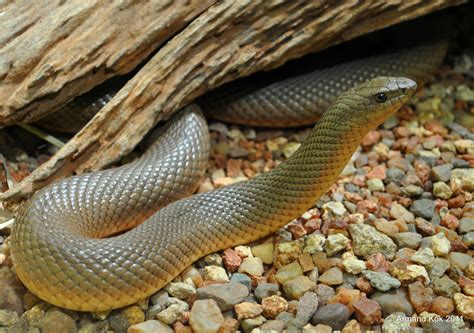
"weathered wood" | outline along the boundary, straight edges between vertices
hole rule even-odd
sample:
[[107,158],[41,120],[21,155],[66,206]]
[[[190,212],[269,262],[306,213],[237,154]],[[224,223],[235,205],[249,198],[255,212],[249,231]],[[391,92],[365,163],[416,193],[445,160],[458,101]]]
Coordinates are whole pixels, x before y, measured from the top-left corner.
[[59,0],[43,1],[17,0],[0,7],[0,125],[6,125],[18,122],[29,122],[55,109],[111,77],[129,72],[145,59],[162,44],[212,4],[216,0],[189,0],[99,1],[83,0],[63,1]]
[[91,122],[50,159],[17,186],[0,196],[0,200],[17,200],[29,195],[35,190],[56,179],[70,174],[99,169],[109,165],[131,151],[147,132],[159,121],[168,117],[174,112],[207,91],[233,79],[251,74],[256,71],[274,68],[288,60],[350,39],[365,33],[422,15],[450,5],[459,4],[463,0],[409,1],[397,0],[351,1],[240,1],[227,0],[216,3],[203,12],[182,31],[161,48],[153,57],[94,118]]

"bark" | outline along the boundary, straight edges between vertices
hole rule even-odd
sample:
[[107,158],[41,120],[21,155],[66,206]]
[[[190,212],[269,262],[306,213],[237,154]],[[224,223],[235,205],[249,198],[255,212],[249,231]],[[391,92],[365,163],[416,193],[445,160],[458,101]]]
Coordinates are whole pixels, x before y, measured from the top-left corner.
[[[207,8],[160,49],[146,64],[93,119],[93,120],[48,161],[15,187],[0,196],[0,200],[18,200],[56,179],[74,173],[81,173],[106,167],[131,151],[147,132],[158,122],[167,118],[174,112],[204,93],[224,83],[260,70],[266,70],[276,67],[289,60],[327,47],[375,30],[437,10],[450,5],[463,3],[463,0],[405,1],[399,0],[349,1],[268,1],[264,0],[238,1],[229,0],[215,3]],[[48,67],[52,60],[49,52],[39,56],[34,66],[35,74],[22,75],[18,69],[9,81],[13,95],[2,108],[0,122],[7,123],[32,119],[34,115],[33,107],[43,113],[53,105],[57,106],[65,101],[62,90],[66,88],[68,96],[77,95],[75,80],[79,77],[90,88],[106,76],[104,68],[109,68],[108,64],[117,64],[115,73],[124,71],[125,62],[117,60],[120,45],[115,45],[115,53],[104,61],[102,52],[93,51],[97,48],[108,49],[108,39],[100,34],[107,33],[106,28],[94,38],[89,32],[88,39],[97,47],[88,50],[72,49],[67,59],[81,59],[91,66],[60,66],[58,61]],[[76,24],[68,30],[79,39],[84,39],[82,25]],[[62,46],[55,41],[48,47],[58,53]],[[80,15],[74,14],[64,24],[69,27]],[[102,62],[88,59],[101,57]],[[141,27],[146,33],[150,27]],[[44,98],[55,94],[54,99]],[[0,96],[6,96],[2,88]],[[178,30],[168,28],[168,32]]]

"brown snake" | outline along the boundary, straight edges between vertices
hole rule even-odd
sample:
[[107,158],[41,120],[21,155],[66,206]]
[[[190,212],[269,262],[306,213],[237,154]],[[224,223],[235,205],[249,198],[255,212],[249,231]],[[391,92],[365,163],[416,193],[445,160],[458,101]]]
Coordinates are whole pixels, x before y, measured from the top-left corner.
[[[408,78],[380,77],[368,81],[344,92],[324,114],[302,146],[285,162],[271,171],[246,181],[171,203],[153,214],[154,210],[168,203],[167,193],[187,192],[186,187],[194,188],[207,160],[208,145],[206,127],[201,113],[193,106],[179,113],[174,120],[163,132],[159,140],[141,159],[122,167],[69,178],[51,185],[36,193],[19,211],[11,237],[11,253],[19,278],[34,294],[55,305],[81,311],[100,311],[124,306],[144,299],[164,286],[194,261],[207,254],[226,248],[258,239],[275,231],[303,213],[333,184],[364,136],[402,106],[416,90],[416,83]],[[129,232],[103,239],[98,239],[127,229],[147,219]],[[164,151],[156,150],[159,143]]]

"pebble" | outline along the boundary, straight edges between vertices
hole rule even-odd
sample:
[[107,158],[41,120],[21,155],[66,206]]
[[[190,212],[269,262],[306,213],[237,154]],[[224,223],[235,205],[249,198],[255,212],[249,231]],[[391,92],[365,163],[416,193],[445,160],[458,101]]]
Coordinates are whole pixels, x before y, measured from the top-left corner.
[[275,273],[275,278],[279,283],[284,284],[284,283],[297,277],[303,275],[303,272],[301,267],[297,262],[293,262],[293,263],[288,264],[279,268],[276,274]]
[[460,234],[468,233],[469,232],[474,231],[474,217],[464,217],[459,220],[459,225],[458,230]]
[[172,304],[165,309],[160,312],[156,315],[156,318],[166,324],[170,325],[181,319],[183,316],[184,312],[189,310],[189,305],[186,303],[175,298],[176,302]]
[[453,169],[453,165],[451,164],[445,164],[437,166],[431,168],[430,175],[432,180],[436,182],[447,182],[450,180],[451,176],[451,170]]
[[234,273],[231,277],[230,282],[233,282],[242,284],[248,288],[249,292],[251,291],[252,287],[252,281],[250,277],[248,275],[240,273]]
[[332,267],[321,275],[319,278],[319,282],[320,282],[327,285],[338,285],[343,283],[343,274],[339,268],[337,267]]
[[218,332],[221,333],[233,333],[238,331],[239,325],[239,321],[233,318],[227,317],[224,322],[221,326]]
[[394,312],[385,318],[382,327],[382,331],[385,333],[406,333],[410,332],[410,322],[408,317],[402,312]]
[[253,257],[253,255],[251,251],[251,248],[247,246],[242,245],[234,248],[234,250],[237,254],[239,257],[244,258],[249,257]]
[[288,326],[291,327],[300,328],[307,324],[318,308],[318,297],[316,293],[312,292],[307,292],[300,298],[298,304],[296,313],[295,318],[288,323]]
[[279,294],[279,288],[278,284],[270,283],[262,283],[258,284],[254,291],[254,294],[257,300],[260,302],[265,298],[275,295]]
[[413,307],[404,294],[400,292],[400,288],[396,291],[386,293],[384,292],[376,292],[370,296],[371,299],[378,302],[381,306],[384,317],[397,312],[401,312],[408,316],[412,316],[414,312]]
[[270,319],[275,319],[281,313],[287,310],[288,308],[288,302],[282,297],[277,295],[273,295],[268,297],[263,298],[261,304],[263,312],[263,316]]
[[342,250],[346,248],[346,247],[349,243],[350,242],[348,238],[342,234],[332,234],[334,235],[329,235],[324,245],[324,248],[328,256],[332,256]]
[[254,303],[248,302],[244,302],[237,304],[233,307],[237,315],[237,319],[240,320],[249,318],[253,318],[259,315],[263,312],[262,305]]
[[351,313],[348,307],[344,305],[339,303],[329,304],[323,306],[317,310],[314,314],[311,319],[311,324],[315,325],[322,324],[330,326],[334,330],[341,330],[346,324],[351,314]]
[[388,272],[389,270],[389,263],[381,253],[377,253],[370,255],[367,259],[366,264],[367,268],[371,270],[371,271],[380,272]]
[[274,247],[273,243],[264,243],[252,247],[251,249],[254,256],[260,258],[263,263],[268,264],[272,264],[273,262],[274,251]]
[[229,249],[224,250],[222,258],[225,268],[230,272],[235,272],[240,266],[242,262],[241,258],[234,250],[229,248]]
[[468,320],[474,320],[474,297],[471,296],[467,296],[460,293],[457,293],[453,296],[457,311]]
[[429,238],[428,237],[429,242],[429,246],[433,252],[435,256],[444,256],[448,254],[450,252],[451,248],[451,244],[450,242],[443,233],[439,233]]
[[394,257],[397,248],[394,242],[387,236],[377,231],[374,227],[363,224],[352,224],[347,228],[352,237],[352,245],[355,255],[362,256],[366,259],[371,255],[375,253],[382,253],[386,258],[391,259]]
[[435,207],[435,203],[433,200],[425,199],[421,199],[419,200],[415,200],[412,204],[410,208],[411,212],[413,212],[415,215],[429,220],[432,219],[435,213],[434,211]]
[[390,270],[390,274],[401,282],[404,283],[409,283],[418,280],[422,280],[426,285],[430,280],[428,274],[425,267],[417,265],[411,265],[407,264],[402,260],[397,260],[392,263]]
[[343,261],[342,259],[342,264],[346,272],[352,274],[358,274],[360,273],[367,268],[365,262],[359,259],[351,253],[347,252],[342,255]]
[[262,260],[258,257],[252,257],[250,258],[248,257],[243,259],[242,263],[240,266],[238,271],[241,273],[247,273],[251,275],[258,276],[262,276],[262,275],[264,271],[263,264]]
[[346,305],[352,313],[354,311],[353,304],[358,301],[359,301],[361,297],[361,293],[360,290],[354,289],[350,287],[344,287],[342,286],[338,288],[337,293],[329,302],[330,303],[340,303]]
[[383,218],[382,218],[375,220],[374,225],[375,228],[379,231],[390,236],[394,236],[395,235],[399,232],[398,228],[396,224]]
[[186,299],[192,296],[196,293],[196,289],[191,285],[186,283],[180,282],[170,282],[165,288],[165,289],[170,295],[179,299]]
[[312,281],[306,276],[298,276],[290,280],[283,283],[283,289],[285,293],[290,299],[297,300],[305,293],[312,290],[316,287],[316,283]]
[[452,252],[448,254],[448,260],[450,263],[451,267],[457,267],[462,270],[464,271],[469,264],[473,259],[471,255],[459,252]]
[[196,290],[197,299],[211,299],[215,301],[220,310],[225,311],[232,309],[234,305],[239,303],[243,301],[249,294],[249,289],[244,285],[239,283],[231,282],[224,284],[216,284],[200,288]]
[[215,281],[228,282],[229,280],[227,273],[224,268],[219,266],[211,265],[212,266],[208,266],[204,267],[204,279],[208,281]]
[[335,293],[334,289],[327,285],[323,284],[318,284],[320,285],[317,285],[314,291],[317,295],[318,297],[319,305],[325,305],[334,297]]
[[379,179],[375,178],[373,179],[369,179],[367,182],[368,189],[372,192],[378,191],[376,192],[381,192],[385,191],[385,187],[383,181]]
[[433,251],[429,248],[421,248],[411,257],[411,261],[418,263],[426,267],[431,265],[434,261],[435,259]]
[[321,324],[317,324],[312,331],[307,330],[308,333],[331,333],[332,331],[332,327],[328,325]]
[[417,313],[421,313],[425,311],[429,311],[432,303],[434,294],[432,289],[425,286],[419,281],[413,283],[408,286],[409,298],[414,308]]
[[244,332],[250,332],[254,329],[262,325],[266,320],[263,316],[262,317],[261,315],[254,318],[246,319],[241,322],[241,326]]
[[433,184],[433,193],[435,197],[440,198],[446,200],[452,197],[453,193],[453,192],[450,187],[446,183],[442,182],[437,182]]
[[38,326],[41,330],[41,332],[46,333],[55,333],[57,332],[72,333],[76,332],[76,327],[74,319],[68,315],[55,308],[54,308],[46,312],[45,316],[40,320]]
[[298,261],[303,271],[303,272],[307,272],[311,271],[315,268],[314,265],[312,257],[309,253],[303,253],[298,256]]
[[10,310],[4,309],[0,309],[0,327],[3,326],[8,327],[12,326],[18,322],[19,321],[19,317],[17,312]]
[[418,249],[422,241],[422,237],[420,234],[413,232],[403,232],[396,234],[392,237],[399,248],[407,247],[413,249]]
[[354,303],[353,306],[355,311],[356,319],[361,323],[367,325],[371,325],[381,323],[382,319],[382,311],[380,305],[375,301],[366,298],[362,298],[362,299]]
[[323,246],[326,240],[326,239],[323,235],[319,234],[312,234],[305,238],[305,245],[303,251],[304,253],[308,253],[313,254],[317,252],[322,252],[323,250]]
[[401,284],[400,281],[392,277],[388,274],[384,272],[374,272],[369,270],[365,270],[364,272],[363,270],[363,276],[368,279],[371,285],[378,290],[383,291],[387,291],[393,288],[399,288]]
[[224,318],[219,308],[214,300],[198,300],[194,302],[189,315],[189,322],[194,332],[199,333],[209,333],[218,332],[220,327],[224,324]]
[[434,280],[439,278],[442,277],[445,272],[450,268],[450,264],[448,260],[441,258],[435,258],[433,262],[430,267],[429,274],[431,280]]
[[433,299],[430,309],[430,311],[444,317],[450,315],[454,310],[454,306],[453,302],[451,298],[443,297],[444,296],[439,296]]
[[323,219],[328,218],[332,216],[342,216],[347,211],[343,204],[339,202],[331,202],[333,201],[326,203],[322,206],[324,212],[323,215]]
[[432,286],[433,289],[436,293],[438,295],[452,298],[454,294],[458,293],[460,292],[460,288],[458,284],[447,276],[446,275],[442,277],[433,281]]
[[[171,328],[167,325],[159,321],[155,320],[149,320],[144,322],[133,325],[128,328],[127,333],[173,333],[173,329]],[[94,328],[94,332],[96,331]]]

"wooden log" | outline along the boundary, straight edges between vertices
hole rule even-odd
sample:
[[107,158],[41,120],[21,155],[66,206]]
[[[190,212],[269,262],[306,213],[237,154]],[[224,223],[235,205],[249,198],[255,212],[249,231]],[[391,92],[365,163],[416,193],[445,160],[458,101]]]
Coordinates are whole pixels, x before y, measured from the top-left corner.
[[63,176],[95,170],[108,166],[131,151],[148,131],[159,121],[167,118],[174,112],[207,91],[229,81],[258,71],[274,68],[289,60],[327,47],[372,31],[452,5],[462,3],[462,0],[409,1],[393,0],[355,1],[268,1],[264,0],[242,1],[227,0],[218,2],[205,10],[182,31],[161,48],[153,57],[85,127],[48,161],[12,189],[0,196],[0,200],[16,201],[28,196],[37,189]]

